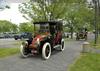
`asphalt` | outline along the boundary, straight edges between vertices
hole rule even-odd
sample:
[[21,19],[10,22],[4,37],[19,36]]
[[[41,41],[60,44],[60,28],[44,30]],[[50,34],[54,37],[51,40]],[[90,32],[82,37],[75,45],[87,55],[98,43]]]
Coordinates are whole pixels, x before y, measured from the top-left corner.
[[67,71],[69,65],[73,63],[76,58],[79,57],[80,53],[82,49],[81,47],[83,42],[85,41],[77,41],[73,40],[73,41],[71,40],[70,42],[69,40],[65,42],[65,50],[62,52],[57,51],[53,51],[51,56],[50,59],[46,60],[43,60],[40,55],[32,56],[28,58],[24,59],[20,57],[20,54],[14,55],[15,56],[11,56],[4,58],[0,59],[0,71]]
[[11,47],[9,48],[19,47],[21,42],[20,40],[15,40],[12,38],[7,38],[5,39],[0,39],[0,48],[8,48]]

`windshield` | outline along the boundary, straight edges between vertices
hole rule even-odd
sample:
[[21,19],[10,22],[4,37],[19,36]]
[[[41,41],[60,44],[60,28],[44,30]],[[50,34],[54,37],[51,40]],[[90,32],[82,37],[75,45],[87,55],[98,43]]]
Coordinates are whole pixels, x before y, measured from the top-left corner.
[[34,27],[34,32],[37,33],[41,34],[47,32],[49,32],[49,24],[35,24]]

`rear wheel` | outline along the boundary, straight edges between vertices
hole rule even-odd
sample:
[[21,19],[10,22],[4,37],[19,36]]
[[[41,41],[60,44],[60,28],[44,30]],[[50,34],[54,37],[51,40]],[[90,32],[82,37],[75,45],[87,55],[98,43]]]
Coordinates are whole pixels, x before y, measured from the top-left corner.
[[64,39],[62,39],[61,42],[60,51],[63,51],[65,49],[64,44]]
[[42,51],[42,55],[43,59],[47,60],[48,59],[50,58],[51,54],[51,47],[50,43],[45,43],[43,46]]

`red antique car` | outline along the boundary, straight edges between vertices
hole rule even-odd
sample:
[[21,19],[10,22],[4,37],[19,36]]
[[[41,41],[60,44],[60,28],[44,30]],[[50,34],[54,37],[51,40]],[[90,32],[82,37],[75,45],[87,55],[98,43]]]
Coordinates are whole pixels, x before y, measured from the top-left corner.
[[23,57],[27,57],[31,54],[42,54],[43,59],[45,59],[45,60],[50,58],[52,50],[56,48],[57,48],[61,51],[65,50],[64,49],[64,39],[62,37],[63,29],[62,28],[62,24],[63,26],[62,22],[50,21],[48,22],[34,22],[34,34],[33,38],[30,39],[23,42],[22,43],[20,49],[21,54]]

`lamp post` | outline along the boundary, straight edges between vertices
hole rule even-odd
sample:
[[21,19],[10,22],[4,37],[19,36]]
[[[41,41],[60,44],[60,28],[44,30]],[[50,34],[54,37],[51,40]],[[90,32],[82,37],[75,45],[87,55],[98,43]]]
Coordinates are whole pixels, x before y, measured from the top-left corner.
[[99,35],[99,26],[98,28],[99,24],[100,20],[99,22],[100,18],[99,20],[100,12],[100,1],[98,0],[97,1],[97,9],[98,13],[96,14],[98,14],[98,18],[97,29],[97,39]]

